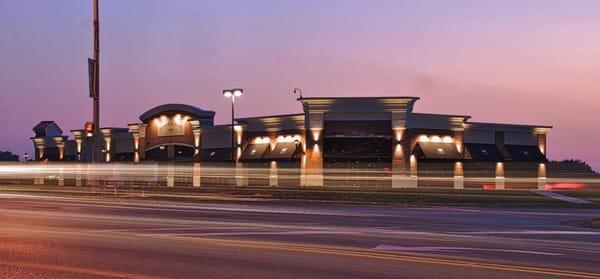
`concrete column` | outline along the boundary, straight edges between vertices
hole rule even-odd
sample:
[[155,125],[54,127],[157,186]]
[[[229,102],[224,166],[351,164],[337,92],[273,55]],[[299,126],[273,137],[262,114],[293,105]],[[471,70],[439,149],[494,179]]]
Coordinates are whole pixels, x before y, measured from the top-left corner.
[[315,143],[310,149],[307,153],[307,164],[305,172],[305,178],[306,186],[323,186],[323,179],[324,181],[323,172],[323,161],[321,147],[318,143]]
[[194,139],[193,145],[195,150],[194,155],[196,155],[200,152],[199,151],[201,144],[201,135],[200,122],[197,120],[191,120],[189,121],[192,128],[192,131]]
[[236,186],[242,187],[244,186],[248,186],[248,181],[249,183],[248,176],[248,168],[241,162],[236,162],[234,166],[234,174],[235,178]]
[[64,180],[65,182],[64,175],[64,169],[63,167],[59,167],[58,172],[58,186],[64,186]]
[[65,149],[65,144],[62,142],[57,144],[57,147],[59,151],[59,160],[63,160],[64,159]]
[[41,170],[41,167],[39,166],[38,165],[35,169],[34,181],[34,185],[44,185],[44,176]]
[[140,160],[144,160],[145,159],[146,141],[146,136],[147,124],[141,124],[139,129],[140,141],[140,145],[139,150]]
[[547,177],[546,163],[540,163],[538,166],[538,176],[537,180],[538,188],[539,190],[543,190],[546,189]]
[[278,185],[278,165],[276,161],[272,161],[270,162],[269,177],[269,186],[272,187],[277,187]]
[[95,186],[96,184],[96,180],[95,182],[96,177],[93,171],[94,169],[92,164],[87,164],[86,178],[86,182],[87,186]]
[[304,183],[305,181],[305,186],[323,186],[324,182],[323,171],[323,139],[324,113],[319,112],[317,113],[308,113],[307,116],[305,135],[306,147],[306,153],[305,176]]
[[140,139],[139,135],[135,135],[133,136],[134,144],[134,163],[139,163],[140,161]]
[[502,162],[498,162],[496,163],[495,176],[495,189],[505,189],[504,163]]
[[462,162],[455,162],[454,167],[454,189],[463,189],[464,187],[464,171]]
[[167,168],[167,178],[166,183],[167,181],[167,187],[174,187],[175,185],[175,166],[173,162],[169,162]]
[[409,160],[409,176],[407,181],[405,187],[410,188],[414,188],[418,187],[418,162],[416,156],[412,155],[410,155]]
[[192,170],[193,175],[192,176],[192,186],[195,187],[200,187],[201,185],[201,167],[199,162],[195,162],[197,163],[193,163]]
[[[404,187],[409,179],[409,175],[410,171],[409,167],[409,163],[407,159],[407,154],[410,154],[410,147],[406,143],[404,139],[405,133],[404,127],[393,127],[392,130],[392,174],[392,188],[399,188]],[[402,125],[405,123],[401,123],[396,125]]]
[[306,170],[307,160],[307,156],[306,154],[302,154],[301,158],[300,167],[300,186],[307,186],[306,177]]
[[391,116],[392,144],[392,188],[399,188],[408,186],[412,187],[416,186],[414,179],[410,177],[410,143],[406,138],[406,111],[392,111]]
[[82,186],[82,168],[80,164],[78,164],[76,168],[75,186],[80,187]]
[[42,158],[43,158],[45,154],[44,153],[45,149],[44,146],[40,146],[36,147],[36,160],[42,160]]

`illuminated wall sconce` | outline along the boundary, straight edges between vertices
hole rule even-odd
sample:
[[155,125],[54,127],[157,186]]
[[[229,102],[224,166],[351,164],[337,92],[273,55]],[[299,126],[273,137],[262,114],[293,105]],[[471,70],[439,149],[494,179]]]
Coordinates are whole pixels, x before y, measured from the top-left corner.
[[180,125],[185,125],[190,118],[189,116],[183,116],[180,114],[176,114],[173,119],[176,125],[182,126]]
[[424,135],[420,135],[417,140],[419,142],[426,142],[445,143],[453,143],[454,141],[454,139],[450,136],[443,136],[443,137],[436,135],[430,136]]
[[318,142],[320,138],[321,130],[321,128],[311,128],[312,136],[313,136],[313,140],[314,142]]
[[428,136],[426,135],[421,135],[418,137],[418,141],[421,142],[429,142],[430,140]]
[[396,138],[396,142],[397,140],[398,142],[402,140],[403,138],[404,130],[406,129],[402,128],[393,128],[394,133]]
[[289,135],[283,136],[285,135],[281,135],[277,137],[276,140],[278,143],[291,142],[300,142],[301,140],[301,139],[300,135]]
[[394,155],[397,157],[401,156],[403,151],[402,148],[401,144],[397,143],[399,144],[396,144],[394,152],[396,153]]
[[270,143],[270,138],[266,136],[264,137],[257,137],[254,139],[254,143],[257,144],[265,144]]
[[453,143],[453,138],[450,136],[445,136],[442,138],[442,142],[447,143]]

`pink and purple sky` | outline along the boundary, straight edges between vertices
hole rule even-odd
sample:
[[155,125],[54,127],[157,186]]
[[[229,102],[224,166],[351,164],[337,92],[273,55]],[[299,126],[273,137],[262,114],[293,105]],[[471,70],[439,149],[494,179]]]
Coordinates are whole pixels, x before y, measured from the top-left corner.
[[[238,117],[300,112],[301,108],[291,93],[292,87],[302,88],[305,96],[381,96],[408,95],[422,97],[415,109],[420,112],[472,114],[472,121],[506,122],[553,125],[549,140],[550,159],[582,158],[600,170],[600,1],[556,0],[353,1],[349,0],[254,1],[101,0],[101,64],[102,126],[121,126],[138,121],[139,114],[156,105],[173,102],[185,103],[217,111],[216,122],[228,122],[230,104],[221,94],[222,88],[243,87],[247,93],[237,104]],[[32,152],[31,129],[39,120],[56,120],[64,131],[80,128],[91,119],[91,102],[88,97],[87,58],[92,55],[91,1],[53,0],[0,0],[0,149],[19,153]]]

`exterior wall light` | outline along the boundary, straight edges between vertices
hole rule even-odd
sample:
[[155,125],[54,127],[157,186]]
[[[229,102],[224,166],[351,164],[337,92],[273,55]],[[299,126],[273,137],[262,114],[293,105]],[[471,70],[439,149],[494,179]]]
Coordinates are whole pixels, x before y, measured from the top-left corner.
[[442,142],[447,143],[451,143],[453,142],[453,138],[449,136],[445,136],[442,138]]
[[440,137],[436,135],[437,136],[432,136],[431,139],[432,142],[436,142],[437,143],[442,142],[442,141],[441,137]]

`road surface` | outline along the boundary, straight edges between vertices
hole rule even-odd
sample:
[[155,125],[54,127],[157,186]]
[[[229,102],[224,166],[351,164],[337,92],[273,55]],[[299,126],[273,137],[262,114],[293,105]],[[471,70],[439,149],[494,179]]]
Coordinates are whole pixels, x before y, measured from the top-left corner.
[[250,203],[214,202],[188,204],[171,202],[94,200],[78,198],[8,194],[0,194],[0,278],[600,278],[600,231],[579,226],[580,221],[600,216],[600,209],[509,209],[442,207],[403,207],[254,202]]

